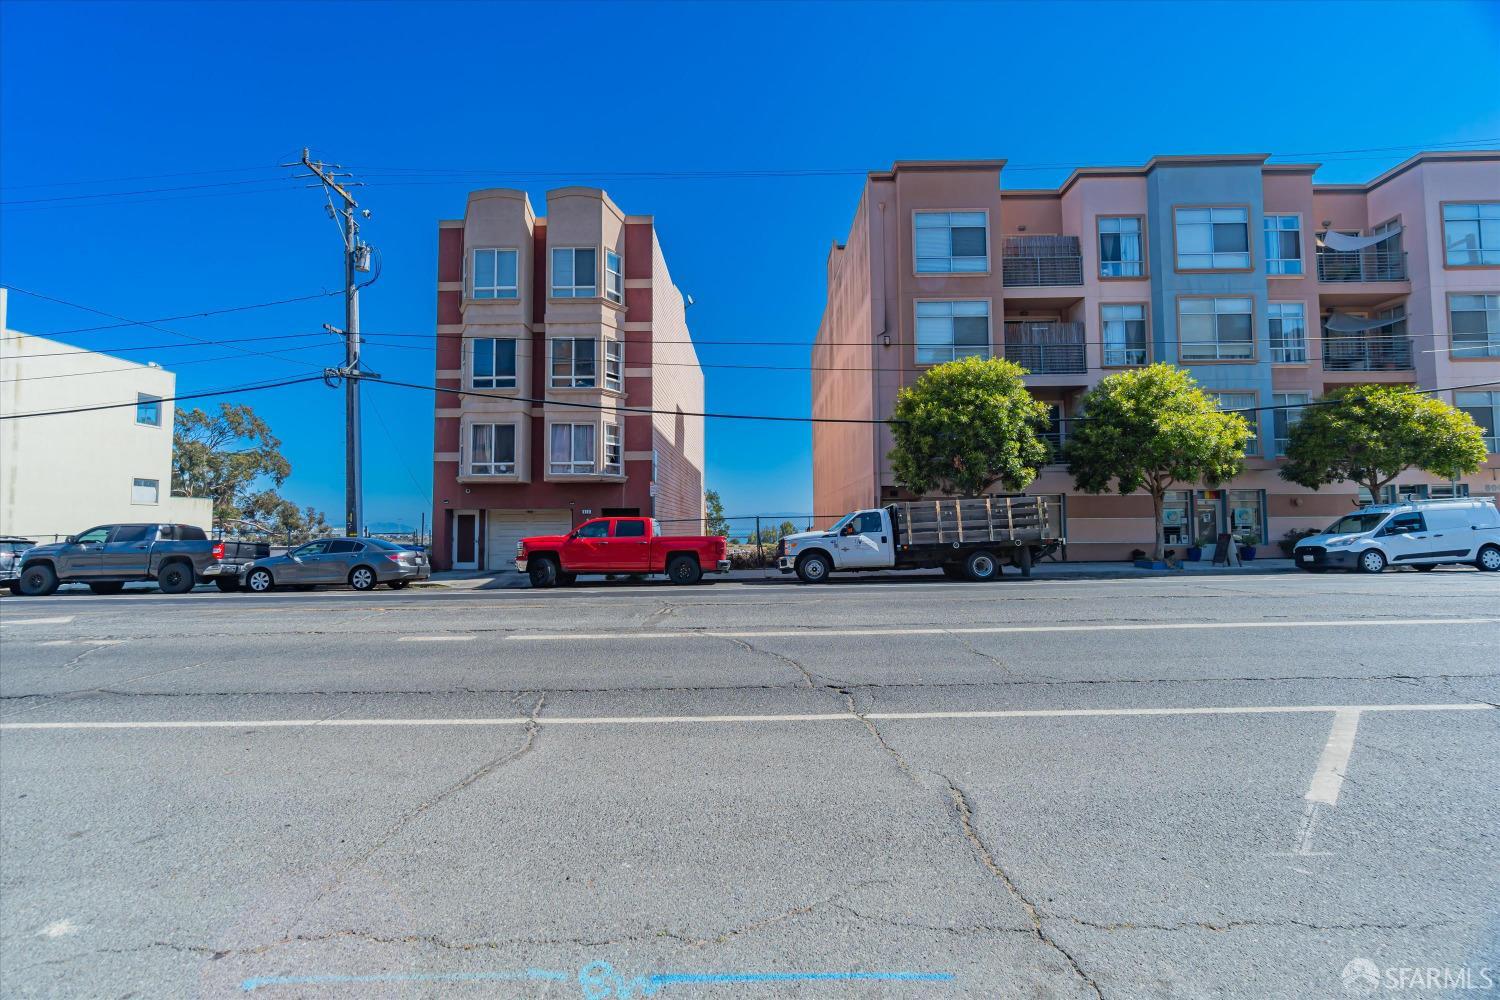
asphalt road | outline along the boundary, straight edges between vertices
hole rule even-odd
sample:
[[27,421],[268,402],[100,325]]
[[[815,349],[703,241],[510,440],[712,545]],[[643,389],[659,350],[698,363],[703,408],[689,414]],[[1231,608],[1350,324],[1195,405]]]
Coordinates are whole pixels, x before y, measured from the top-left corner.
[[1431,573],[961,583],[907,578],[806,587],[748,582],[529,590],[95,597],[86,593],[0,601],[0,994],[6,997],[611,998],[1224,998],[1487,995],[1500,982],[1500,575],[1446,569]]

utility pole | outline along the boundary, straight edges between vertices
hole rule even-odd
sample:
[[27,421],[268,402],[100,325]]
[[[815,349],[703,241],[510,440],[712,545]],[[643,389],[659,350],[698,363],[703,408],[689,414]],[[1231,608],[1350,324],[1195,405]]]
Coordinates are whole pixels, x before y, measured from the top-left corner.
[[[325,381],[332,387],[342,380],[345,389],[346,431],[346,533],[351,536],[362,535],[365,529],[362,491],[362,462],[360,384],[361,378],[379,378],[378,374],[360,369],[361,341],[359,334],[359,285],[357,275],[371,270],[371,248],[360,240],[358,215],[368,219],[371,214],[368,209],[360,210],[357,201],[348,189],[362,184],[342,183],[340,179],[351,177],[337,165],[312,160],[308,149],[304,147],[299,164],[310,172],[301,177],[316,177],[320,183],[309,187],[322,187],[328,195],[327,212],[340,226],[345,258],[345,323],[342,331],[326,324],[324,328],[345,338],[345,361],[341,367],[325,369]],[[334,195],[342,201],[342,209],[335,209]]]

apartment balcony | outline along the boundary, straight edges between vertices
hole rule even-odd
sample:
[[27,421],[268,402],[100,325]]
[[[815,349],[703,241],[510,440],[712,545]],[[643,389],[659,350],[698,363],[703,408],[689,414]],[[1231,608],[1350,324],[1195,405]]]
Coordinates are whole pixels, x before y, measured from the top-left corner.
[[1342,336],[1326,331],[1323,346],[1323,370],[1334,372],[1364,372],[1409,371],[1414,369],[1412,338],[1406,335],[1360,336]]
[[1005,236],[1002,243],[1002,279],[1005,287],[1035,287],[1078,286],[1083,284],[1083,267],[1079,239],[1073,236],[1039,235],[1035,236]]
[[1320,247],[1316,252],[1318,280],[1325,283],[1403,282],[1408,280],[1405,251],[1375,246],[1353,251],[1337,251]]
[[1004,357],[1037,375],[1064,374],[1085,374],[1087,369],[1083,323],[1007,321],[1004,325]]

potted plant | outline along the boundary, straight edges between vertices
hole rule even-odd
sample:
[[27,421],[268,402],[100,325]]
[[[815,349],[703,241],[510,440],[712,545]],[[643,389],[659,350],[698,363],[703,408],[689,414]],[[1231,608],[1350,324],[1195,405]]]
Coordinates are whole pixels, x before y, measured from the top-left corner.
[[1216,538],[1210,533],[1203,533],[1196,542],[1187,548],[1187,561],[1198,561],[1202,559],[1204,550],[1213,547],[1216,543]]
[[1241,561],[1254,561],[1256,554],[1256,546],[1260,539],[1254,531],[1243,534],[1238,540],[1240,557]]

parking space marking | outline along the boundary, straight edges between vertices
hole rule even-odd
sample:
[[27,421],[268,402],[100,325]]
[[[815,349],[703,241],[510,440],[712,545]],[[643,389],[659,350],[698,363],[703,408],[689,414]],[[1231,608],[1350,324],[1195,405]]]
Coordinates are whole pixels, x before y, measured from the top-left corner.
[[556,633],[508,634],[511,641],[601,641],[619,639],[702,638],[849,637],[862,636],[1051,633],[1107,631],[1159,631],[1268,628],[1457,625],[1498,624],[1500,618],[1475,618],[1295,620],[1216,622],[1111,623],[1070,625],[1036,625],[957,627],[923,626],[919,627],[839,629],[819,628],[752,630],[692,629],[582,633]]
[[857,716],[846,712],[824,713],[736,715],[563,716],[536,719],[529,716],[477,718],[358,718],[247,720],[75,721],[0,723],[0,731],[117,730],[253,728],[431,727],[566,726],[589,726],[665,724],[763,723],[966,720],[1286,714],[1297,713],[1332,713],[1336,717],[1367,712],[1443,712],[1500,710],[1488,703],[1439,704],[1226,706],[1138,708],[983,710],[912,712],[870,712]]
[[422,636],[418,635],[400,636],[397,641],[404,642],[435,642],[458,641],[472,641],[477,637],[471,634],[464,635],[430,635]]
[[1361,711],[1356,708],[1345,708],[1337,712],[1304,799],[1306,803],[1299,825],[1293,855],[1312,856],[1312,842],[1322,811],[1336,806],[1353,749]]

